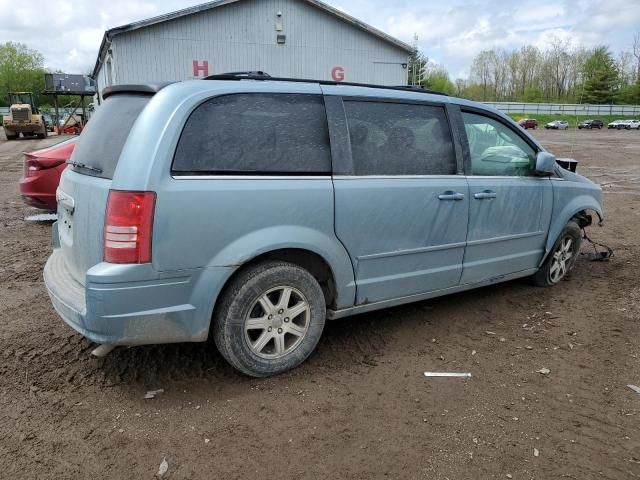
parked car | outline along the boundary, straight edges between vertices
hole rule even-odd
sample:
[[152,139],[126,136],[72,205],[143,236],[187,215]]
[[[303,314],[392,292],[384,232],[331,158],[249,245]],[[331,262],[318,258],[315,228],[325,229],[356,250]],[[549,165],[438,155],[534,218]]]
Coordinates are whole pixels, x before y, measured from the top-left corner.
[[259,377],[280,373],[299,365],[313,352],[326,321],[522,277],[540,286],[553,286],[564,280],[578,256],[582,229],[591,223],[591,210],[602,218],[600,186],[557,165],[556,158],[506,116],[490,107],[444,95],[392,87],[223,75],[167,85],[113,86],[103,90],[103,102],[81,135],[57,191],[58,220],[53,226],[54,249],[44,268],[44,280],[54,307],[70,326],[99,345],[94,354],[103,355],[117,345],[204,341],[212,336],[221,354],[240,372]]
[[536,119],[530,119],[526,118],[528,119],[523,119],[519,120],[518,124],[523,128],[526,130],[527,129],[536,129],[538,125],[538,123]]
[[20,190],[23,201],[30,206],[51,211],[55,211],[57,207],[56,198],[56,192],[63,170],[67,167],[66,163],[73,151],[78,137],[75,137],[44,149],[24,153],[24,162],[23,175],[19,183]]
[[585,120],[579,123],[578,124],[578,129],[584,129],[582,128],[589,129],[602,129],[604,125],[603,121],[598,119],[594,119],[596,120]]
[[625,127],[626,120],[620,119],[611,122],[607,124],[608,129],[624,129]]
[[640,130],[640,120],[634,119],[630,120],[625,121],[625,129],[629,130],[632,129]]
[[560,120],[555,120],[551,122],[550,122],[545,125],[545,129],[565,130],[569,128],[569,126],[568,122]]

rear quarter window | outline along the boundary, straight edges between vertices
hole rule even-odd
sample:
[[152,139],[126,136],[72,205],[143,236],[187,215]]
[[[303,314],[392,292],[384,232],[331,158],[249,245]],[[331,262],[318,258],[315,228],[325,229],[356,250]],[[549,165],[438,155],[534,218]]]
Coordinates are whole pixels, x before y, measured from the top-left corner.
[[75,147],[71,160],[77,165],[82,164],[89,168],[83,168],[79,166],[71,167],[76,171],[83,174],[104,178],[112,179],[121,153],[134,122],[152,97],[148,95],[119,94],[112,96],[105,100],[92,116],[83,131]]
[[327,174],[331,173],[331,160],[328,129],[323,99],[320,95],[298,94],[271,94],[252,93],[227,95],[209,99],[195,109],[186,122],[175,153],[172,169],[173,174],[290,174],[298,175]]

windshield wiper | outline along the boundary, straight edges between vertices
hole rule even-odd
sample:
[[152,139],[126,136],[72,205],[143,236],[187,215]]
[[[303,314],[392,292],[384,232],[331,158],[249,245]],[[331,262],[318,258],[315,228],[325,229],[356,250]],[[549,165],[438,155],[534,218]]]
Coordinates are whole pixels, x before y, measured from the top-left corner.
[[77,168],[85,169],[98,173],[102,173],[103,171],[102,169],[95,167],[90,166],[79,162],[69,161],[65,162]]

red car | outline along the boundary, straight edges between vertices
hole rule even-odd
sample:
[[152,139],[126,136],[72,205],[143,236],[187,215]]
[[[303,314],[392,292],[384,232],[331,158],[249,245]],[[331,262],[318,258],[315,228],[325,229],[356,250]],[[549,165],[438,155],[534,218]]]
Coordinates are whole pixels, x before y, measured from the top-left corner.
[[536,129],[538,125],[538,123],[536,119],[532,119],[526,118],[527,119],[523,119],[519,120],[518,124],[523,128],[526,130],[527,129]]
[[73,151],[78,137],[75,137],[47,148],[31,152],[25,152],[23,176],[20,181],[20,189],[23,201],[30,206],[52,211],[56,211],[56,192],[63,170],[67,167],[66,163]]

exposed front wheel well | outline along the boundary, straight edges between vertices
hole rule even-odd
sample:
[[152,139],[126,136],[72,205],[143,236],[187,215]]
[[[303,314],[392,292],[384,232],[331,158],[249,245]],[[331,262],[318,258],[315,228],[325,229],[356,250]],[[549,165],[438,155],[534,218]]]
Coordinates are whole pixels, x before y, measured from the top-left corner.
[[571,220],[575,221],[580,228],[585,228],[593,224],[593,217],[591,211],[597,215],[600,222],[603,220],[599,212],[590,210],[582,210],[574,215]]

